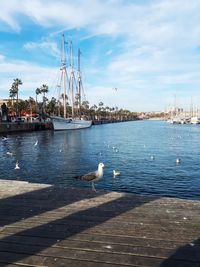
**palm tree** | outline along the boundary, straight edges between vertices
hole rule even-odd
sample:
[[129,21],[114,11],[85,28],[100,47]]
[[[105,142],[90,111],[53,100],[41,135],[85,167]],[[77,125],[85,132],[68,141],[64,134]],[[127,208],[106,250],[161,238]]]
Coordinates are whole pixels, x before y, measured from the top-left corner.
[[56,107],[57,102],[56,98],[52,97],[50,101],[48,103],[46,107],[48,114],[51,114],[49,115],[53,114],[54,115]]
[[45,94],[49,92],[48,86],[45,84],[43,84],[40,88],[40,92],[43,93],[43,110],[45,113],[45,106],[47,99],[45,95]]
[[35,92],[36,94],[36,104],[38,101],[37,97],[40,93],[41,95],[41,89],[40,88],[36,88]]
[[36,94],[36,113],[38,109],[38,99],[37,98],[40,93],[41,95],[41,91],[40,88],[36,88],[35,92]]
[[18,101],[19,89],[19,85],[22,85],[22,81],[20,79],[16,78],[15,80],[14,78],[14,83],[12,85],[13,89],[17,96],[17,113],[16,111],[18,117],[19,114],[18,113],[19,108],[18,107]]
[[101,110],[104,104],[105,103],[101,102],[98,104],[100,109]]
[[9,96],[11,99],[12,107],[14,103],[14,99],[16,95],[15,85],[14,87],[13,83],[9,91]]

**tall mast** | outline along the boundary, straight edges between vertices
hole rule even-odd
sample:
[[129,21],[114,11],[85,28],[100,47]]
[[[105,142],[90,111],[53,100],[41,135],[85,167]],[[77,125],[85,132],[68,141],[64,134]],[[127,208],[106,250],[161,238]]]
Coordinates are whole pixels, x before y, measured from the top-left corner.
[[64,32],[62,35],[61,52],[61,69],[60,67],[61,73],[61,84],[63,87],[63,102],[64,114],[64,118],[66,118],[66,79],[67,75],[66,68],[66,62],[65,47],[65,43]]
[[193,98],[191,97],[190,111],[190,116],[193,117],[194,116],[193,103]]
[[173,115],[177,116],[177,103],[176,94],[174,97],[174,110],[175,114]]
[[71,82],[71,86],[70,90],[71,88],[71,92],[72,108],[72,118],[74,118],[74,76],[73,61],[73,53],[72,40],[70,40],[70,57],[71,73],[71,80],[70,78]]
[[80,113],[81,103],[81,77],[80,64],[80,60],[81,52],[79,48],[78,51],[78,90],[79,102],[78,100],[79,104],[79,111]]

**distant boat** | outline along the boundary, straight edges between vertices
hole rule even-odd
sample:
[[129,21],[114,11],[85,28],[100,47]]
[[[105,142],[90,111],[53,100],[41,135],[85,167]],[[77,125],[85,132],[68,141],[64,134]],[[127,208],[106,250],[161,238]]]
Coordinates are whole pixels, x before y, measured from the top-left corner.
[[173,124],[181,124],[181,118],[179,117],[175,117],[170,119],[166,122]]
[[71,130],[87,128],[91,127],[92,121],[88,120],[88,121],[83,119],[79,119],[75,118],[76,119],[70,118],[65,118],[57,116],[53,116],[52,119],[54,130]]
[[[65,41],[64,34],[62,34],[62,44],[61,61],[61,65],[60,69],[61,71],[60,86],[63,97],[63,108],[64,108],[63,112],[64,116],[63,117],[59,116],[51,116],[52,121],[54,130],[71,130],[89,128],[92,124],[92,120],[87,120],[82,116],[80,111],[82,96],[82,81],[80,67],[80,56],[81,54],[79,49],[78,52],[78,74],[76,79],[73,63],[72,42],[70,40],[70,70],[67,71],[66,59],[65,50],[65,46],[66,42]],[[66,100],[71,98],[71,108],[72,112],[70,117],[66,117]],[[70,75],[68,77],[68,71]],[[66,87],[68,83],[68,88]],[[69,92],[69,95],[66,93]],[[76,104],[76,109],[75,107]],[[75,113],[76,110],[76,115]]]
[[191,124],[200,124],[200,117],[195,116],[191,118]]

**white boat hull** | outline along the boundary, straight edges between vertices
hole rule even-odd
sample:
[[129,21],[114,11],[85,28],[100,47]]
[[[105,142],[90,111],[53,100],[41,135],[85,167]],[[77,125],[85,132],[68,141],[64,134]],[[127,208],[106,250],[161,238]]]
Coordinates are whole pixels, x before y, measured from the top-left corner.
[[192,117],[191,120],[191,124],[200,124],[200,117]]
[[77,119],[67,118],[66,119],[61,117],[58,117],[54,116],[56,117],[51,117],[54,129],[55,130],[71,130],[82,129],[91,127],[92,123],[92,121],[90,120],[86,121],[88,120]]

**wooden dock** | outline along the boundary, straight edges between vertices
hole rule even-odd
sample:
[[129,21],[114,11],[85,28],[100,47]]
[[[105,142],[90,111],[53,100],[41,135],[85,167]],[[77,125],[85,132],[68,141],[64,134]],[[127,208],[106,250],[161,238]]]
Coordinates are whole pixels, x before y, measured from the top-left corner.
[[156,267],[200,267],[200,201],[194,201],[171,198],[147,197],[115,192],[100,191],[96,193],[89,189],[65,188],[39,184],[32,184],[23,182],[0,180],[0,266],[59,266],[82,267],[123,267],[127,266]]

